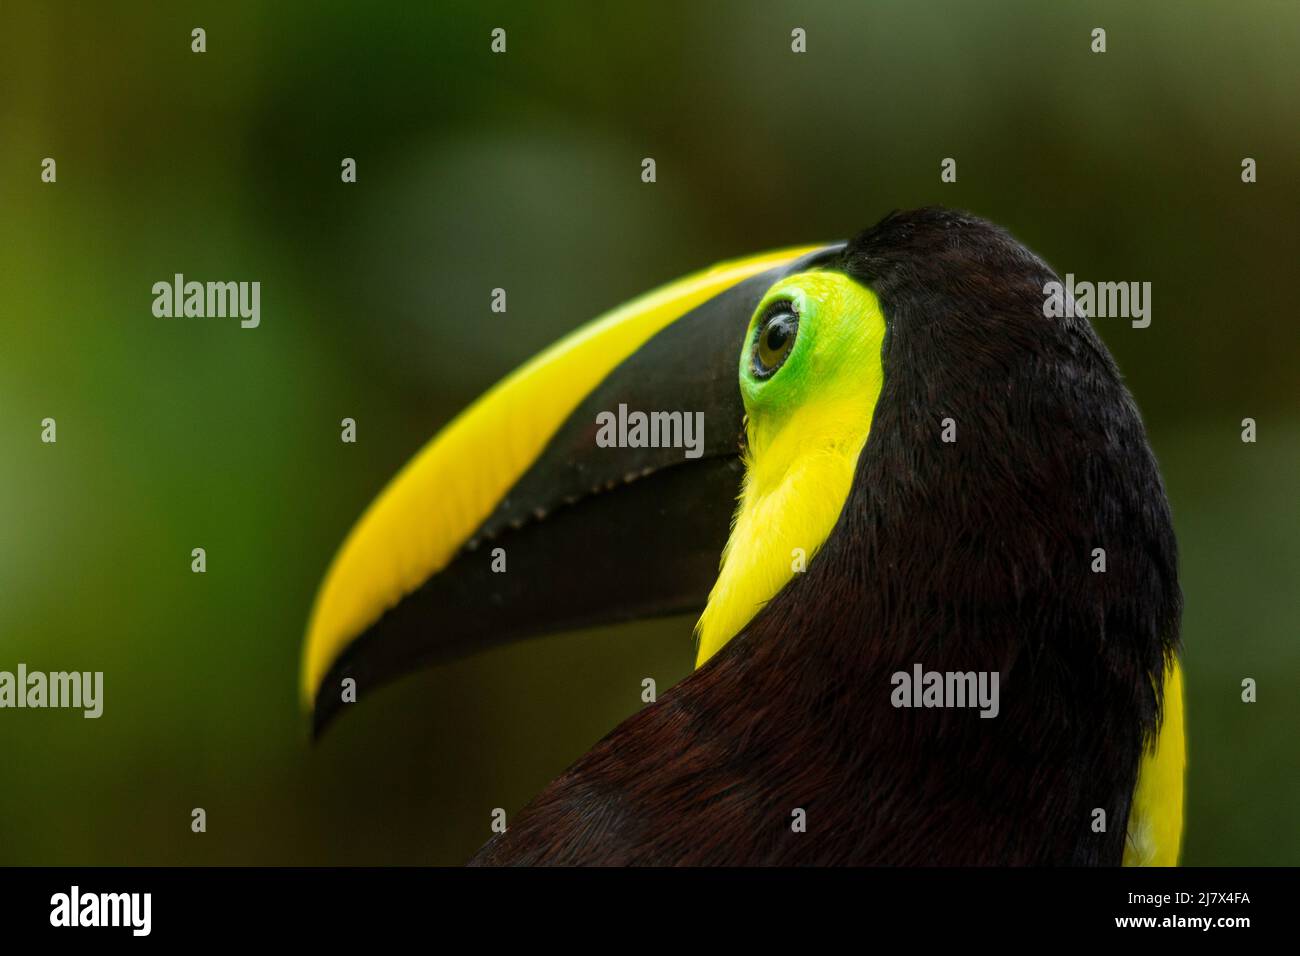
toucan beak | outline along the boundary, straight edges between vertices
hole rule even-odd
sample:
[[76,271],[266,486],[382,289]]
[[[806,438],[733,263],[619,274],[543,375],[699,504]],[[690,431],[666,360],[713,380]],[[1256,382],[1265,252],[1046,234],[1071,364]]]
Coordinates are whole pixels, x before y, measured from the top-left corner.
[[[349,677],[358,701],[403,673],[528,637],[617,621],[702,610],[718,568],[740,484],[739,439],[744,420],[736,373],[745,330],[764,292],[782,277],[817,266],[838,253],[840,246],[788,250],[719,266],[649,294],[576,331],[501,382],[441,431],[391,482],[356,524],[335,558],[316,597],[304,649],[302,694],[318,735],[340,709]],[[634,412],[671,414],[658,420],[659,447],[639,445],[624,424]],[[630,440],[609,448],[611,433]]]

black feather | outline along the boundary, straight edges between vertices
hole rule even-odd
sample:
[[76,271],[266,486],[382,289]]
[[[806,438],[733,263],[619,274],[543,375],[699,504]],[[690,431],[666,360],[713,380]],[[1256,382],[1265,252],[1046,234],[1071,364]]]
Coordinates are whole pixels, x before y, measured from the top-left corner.
[[[1056,274],[1004,231],[979,219],[940,208],[890,214],[848,244],[838,268],[874,290],[885,312],[884,384],[848,502],[822,550],[743,631],[700,670],[616,729],[542,793],[479,853],[474,863],[743,864],[1119,864],[1141,752],[1159,725],[1163,668],[1177,646],[1181,606],[1174,535],[1165,491],[1135,405],[1104,345],[1085,319],[1043,317],[1044,286]],[[999,671],[1001,713],[983,720],[975,710],[897,709],[890,704],[891,674],[917,663],[932,671]],[[1092,573],[1092,550],[1106,549],[1107,572]],[[791,832],[793,809],[806,810],[807,832]],[[1106,810],[1107,832],[1093,833],[1093,808]],[[957,442],[940,441],[944,418],[956,422]]]

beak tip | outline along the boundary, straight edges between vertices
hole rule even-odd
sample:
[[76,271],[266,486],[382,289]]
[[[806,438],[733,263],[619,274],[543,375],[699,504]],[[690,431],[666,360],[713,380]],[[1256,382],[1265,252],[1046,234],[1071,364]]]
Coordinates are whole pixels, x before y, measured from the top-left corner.
[[332,707],[326,704],[324,700],[318,699],[315,705],[310,709],[306,715],[309,727],[310,744],[315,745],[320,743],[328,728],[332,726],[338,710],[337,706]]

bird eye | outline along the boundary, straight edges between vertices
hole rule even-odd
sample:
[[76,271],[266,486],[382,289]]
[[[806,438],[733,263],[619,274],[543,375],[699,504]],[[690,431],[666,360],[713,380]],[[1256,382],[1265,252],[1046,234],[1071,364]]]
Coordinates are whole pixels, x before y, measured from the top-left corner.
[[791,302],[783,301],[773,304],[758,326],[752,353],[752,370],[755,377],[761,379],[769,378],[782,366],[792,349],[798,331],[799,317]]

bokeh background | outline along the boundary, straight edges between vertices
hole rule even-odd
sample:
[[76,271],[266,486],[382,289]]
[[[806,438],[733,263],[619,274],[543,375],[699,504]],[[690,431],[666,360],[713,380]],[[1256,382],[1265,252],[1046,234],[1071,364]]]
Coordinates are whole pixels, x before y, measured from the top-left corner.
[[[105,715],[95,722],[68,711],[0,711],[0,864],[462,863],[488,835],[490,807],[514,810],[639,704],[642,676],[668,687],[691,668],[691,619],[590,631],[504,649],[403,681],[354,710],[313,748],[296,697],[300,644],[313,592],[345,530],[394,471],[471,398],[559,335],[638,293],[718,260],[773,247],[846,237],[892,209],[940,201],[992,218],[1079,279],[1152,281],[1152,327],[1098,322],[1142,409],[1170,491],[1181,545],[1190,746],[1185,863],[1300,864],[1300,661],[1296,271],[1300,256],[1300,6],[1289,0],[1121,3],[961,2],[333,3],[52,3],[6,0],[0,10],[0,668],[105,670]],[[174,275],[262,282],[262,324],[153,318],[151,286]],[[342,416],[359,421],[357,445],[338,441]],[[490,313],[489,291],[508,288],[509,313]],[[507,55],[489,53],[490,30],[508,29]],[[39,442],[43,417],[58,419],[58,445]],[[1259,681],[1259,703],[1240,703],[1241,678]],[[958,183],[940,184],[939,161],[957,158]],[[357,158],[358,184],[340,183],[342,157]],[[190,833],[190,808],[207,809],[208,833]],[[208,573],[190,573],[191,548],[207,548]],[[1091,28],[1108,30],[1108,53],[1090,53]],[[791,28],[807,30],[808,54],[790,53]],[[1258,420],[1258,443],[1239,441],[1244,416]],[[57,158],[58,184],[39,181],[45,156]],[[207,29],[207,53],[189,52],[193,27]],[[1258,184],[1240,182],[1245,156],[1258,160]],[[639,180],[645,156],[658,161],[658,183]]]

